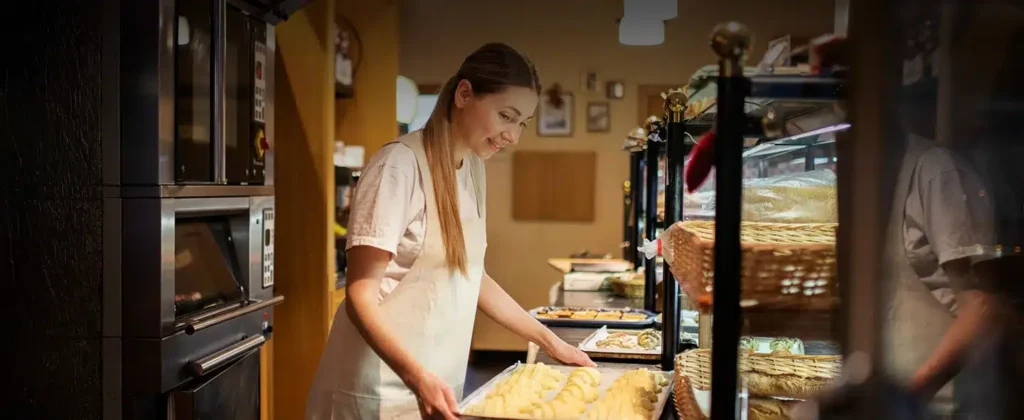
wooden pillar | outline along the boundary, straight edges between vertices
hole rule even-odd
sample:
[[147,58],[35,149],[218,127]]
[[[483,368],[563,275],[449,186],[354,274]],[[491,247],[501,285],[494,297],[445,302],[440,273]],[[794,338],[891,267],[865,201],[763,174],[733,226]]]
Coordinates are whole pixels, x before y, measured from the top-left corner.
[[331,293],[334,289],[334,243],[332,231],[334,216],[333,142],[334,138],[333,46],[334,0],[315,0],[277,27],[277,61],[275,109],[276,164],[275,169],[277,221],[276,244],[276,291],[287,299],[275,312],[275,329],[274,336],[270,417],[283,419],[303,419],[306,399],[329,331]]

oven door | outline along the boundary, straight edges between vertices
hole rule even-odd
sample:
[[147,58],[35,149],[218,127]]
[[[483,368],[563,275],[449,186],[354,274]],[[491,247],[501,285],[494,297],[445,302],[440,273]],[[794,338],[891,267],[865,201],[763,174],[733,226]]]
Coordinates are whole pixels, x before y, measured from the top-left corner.
[[171,392],[168,407],[168,420],[226,419],[224,420],[258,420],[260,416],[260,346],[263,342],[263,336],[257,335],[215,354],[190,364],[189,368],[195,379]]
[[174,0],[176,5],[175,47],[175,178],[178,183],[265,184],[268,178],[266,166],[272,135],[272,83],[273,35],[272,26],[246,14],[234,4],[225,0]]
[[122,258],[127,262],[122,269],[122,311],[132,316],[122,318],[123,336],[139,338],[165,338],[187,329],[188,325],[195,324],[211,319],[223,319],[224,314],[241,313],[251,304],[268,301],[273,298],[273,197],[222,197],[177,199],[163,198],[123,199]]

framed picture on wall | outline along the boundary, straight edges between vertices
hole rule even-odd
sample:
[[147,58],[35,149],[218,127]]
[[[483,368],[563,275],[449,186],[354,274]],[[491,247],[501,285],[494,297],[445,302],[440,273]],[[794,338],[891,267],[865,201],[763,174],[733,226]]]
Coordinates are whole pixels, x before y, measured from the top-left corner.
[[555,93],[551,93],[543,95],[538,107],[538,119],[537,126],[539,136],[550,137],[568,137],[573,135],[573,114],[574,98],[571,93],[558,91]]
[[610,107],[608,102],[589,102],[587,105],[587,109],[586,113],[587,117],[587,132],[610,132]]

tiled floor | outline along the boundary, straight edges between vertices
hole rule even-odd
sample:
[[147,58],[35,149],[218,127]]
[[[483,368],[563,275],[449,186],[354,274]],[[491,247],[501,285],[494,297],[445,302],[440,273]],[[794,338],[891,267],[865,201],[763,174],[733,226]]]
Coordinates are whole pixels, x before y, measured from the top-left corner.
[[517,361],[525,362],[526,358],[526,352],[492,351],[475,351],[471,356],[467,372],[466,383],[463,396],[467,396],[492,378]]

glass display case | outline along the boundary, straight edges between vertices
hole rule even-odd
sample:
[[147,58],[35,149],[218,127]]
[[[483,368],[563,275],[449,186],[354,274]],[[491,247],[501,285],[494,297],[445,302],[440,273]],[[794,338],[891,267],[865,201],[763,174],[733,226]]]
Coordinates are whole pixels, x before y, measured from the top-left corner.
[[702,311],[700,349],[680,352],[666,339],[661,367],[676,370],[675,405],[680,418],[924,418],[930,415],[1011,418],[1024,407],[1012,390],[1024,375],[1024,302],[1022,242],[1024,214],[1024,148],[1020,118],[1024,116],[1024,61],[1011,48],[1024,38],[1024,8],[1016,4],[948,2],[936,8],[926,2],[871,0],[852,4],[849,41],[841,37],[819,38],[812,46],[810,67],[773,73],[743,66],[751,37],[741,23],[718,25],[710,43],[719,57],[719,65],[702,68],[681,92],[666,94],[664,135],[638,142],[665,155],[665,230],[660,237],[666,280],[676,291],[664,294],[664,337],[678,335],[677,295],[695,302]]

